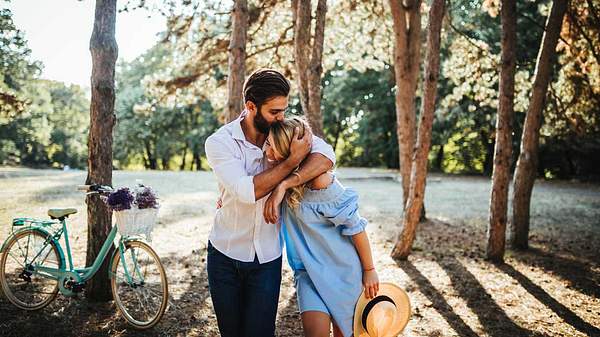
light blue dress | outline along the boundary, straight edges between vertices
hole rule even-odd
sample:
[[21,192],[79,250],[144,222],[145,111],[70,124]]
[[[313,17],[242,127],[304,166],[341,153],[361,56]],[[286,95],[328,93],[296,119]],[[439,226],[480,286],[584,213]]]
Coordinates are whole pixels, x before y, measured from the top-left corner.
[[290,266],[293,270],[300,312],[315,310],[329,314],[345,336],[351,336],[355,305],[362,291],[362,268],[358,254],[350,237],[364,230],[367,222],[358,212],[358,195],[353,189],[345,188],[334,176],[333,183],[326,188],[319,190],[307,189],[301,203],[296,210],[283,203],[281,209],[281,217],[282,233]]

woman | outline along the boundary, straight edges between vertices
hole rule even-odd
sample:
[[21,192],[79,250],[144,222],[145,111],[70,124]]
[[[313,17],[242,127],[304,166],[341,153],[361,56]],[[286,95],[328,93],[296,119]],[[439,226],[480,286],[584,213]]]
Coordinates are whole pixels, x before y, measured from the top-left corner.
[[[372,298],[377,294],[379,283],[373,262],[368,238],[364,228],[368,222],[358,214],[358,195],[354,190],[344,187],[336,178],[334,173],[327,172],[300,186],[292,187],[298,173],[295,172],[278,186],[272,193],[285,193],[285,199],[281,206],[281,214],[280,218],[289,263],[294,272],[298,303],[305,335],[311,337],[329,336],[330,324],[333,323],[334,336],[352,337],[352,325],[355,305],[364,288],[366,298]],[[266,157],[271,162],[281,161],[290,155],[289,146],[296,128],[302,136],[309,126],[300,117],[293,117],[272,126],[266,142]]]

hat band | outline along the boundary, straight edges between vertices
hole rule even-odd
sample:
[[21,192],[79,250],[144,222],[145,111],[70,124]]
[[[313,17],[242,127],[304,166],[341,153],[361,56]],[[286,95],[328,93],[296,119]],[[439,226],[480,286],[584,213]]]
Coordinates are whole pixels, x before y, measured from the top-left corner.
[[386,302],[390,302],[395,306],[396,306],[395,302],[390,297],[383,295],[382,295],[375,297],[372,301],[368,302],[363,311],[362,316],[362,325],[364,329],[368,332],[366,325],[366,321],[369,313],[376,304],[386,301]]

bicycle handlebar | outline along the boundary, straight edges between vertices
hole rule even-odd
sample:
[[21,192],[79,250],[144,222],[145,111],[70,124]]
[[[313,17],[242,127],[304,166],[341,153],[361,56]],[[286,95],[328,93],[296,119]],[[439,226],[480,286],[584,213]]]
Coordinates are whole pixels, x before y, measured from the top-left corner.
[[108,193],[113,191],[113,188],[110,186],[96,184],[93,184],[89,185],[78,185],[76,190],[83,191],[90,193]]

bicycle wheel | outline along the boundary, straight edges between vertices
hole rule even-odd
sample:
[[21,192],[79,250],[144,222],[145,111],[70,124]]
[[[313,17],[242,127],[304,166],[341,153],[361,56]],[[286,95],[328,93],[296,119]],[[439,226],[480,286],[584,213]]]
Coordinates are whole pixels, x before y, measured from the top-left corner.
[[61,267],[61,261],[56,244],[52,241],[46,244],[47,235],[39,231],[30,229],[21,232],[10,238],[0,259],[0,282],[4,293],[8,300],[19,308],[27,310],[37,310],[43,308],[53,301],[59,290],[58,283],[59,281],[50,275],[36,272],[36,265],[57,269]]
[[164,313],[168,302],[168,288],[166,274],[158,256],[149,245],[140,241],[130,241],[125,243],[124,261],[118,251],[114,257],[111,272],[111,286],[114,299],[120,311],[130,324],[139,329],[147,329],[152,327],[160,320]]

